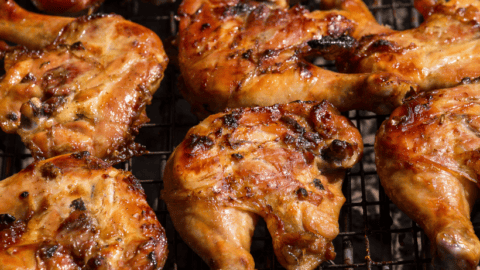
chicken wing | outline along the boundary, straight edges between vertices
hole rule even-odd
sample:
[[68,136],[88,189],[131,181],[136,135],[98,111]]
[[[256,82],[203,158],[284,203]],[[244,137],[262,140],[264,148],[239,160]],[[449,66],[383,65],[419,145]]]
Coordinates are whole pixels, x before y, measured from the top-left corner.
[[83,152],[35,162],[17,174],[0,182],[0,268],[4,270],[32,269],[162,269],[167,255],[167,243],[164,230],[158,221],[154,212],[148,205],[141,185],[131,173],[115,169],[108,164]]
[[475,269],[480,259],[480,242],[474,232],[470,217],[470,213],[477,198],[480,172],[480,84],[474,84],[422,93],[406,101],[404,105],[396,109],[388,120],[384,122],[377,133],[375,147],[377,170],[386,193],[396,205],[422,227],[432,243],[435,264],[438,269]]
[[97,7],[102,4],[105,0],[31,0],[37,8],[46,12],[56,14],[68,14],[77,13],[83,10],[88,9],[93,9]]
[[184,141],[177,147],[167,163],[164,175],[164,189],[162,193],[175,227],[185,241],[214,269],[254,269],[253,259],[249,252],[251,240],[256,222],[259,217],[263,218],[273,239],[274,251],[280,263],[287,269],[312,269],[324,261],[335,257],[332,241],[339,233],[338,222],[339,211],[345,200],[341,190],[345,170],[360,160],[363,150],[362,140],[358,130],[329,103],[325,102],[298,102],[276,106],[232,109],[209,117],[189,131]]
[[128,21],[117,15],[97,15],[75,19],[34,14],[23,10],[10,0],[0,0],[0,38],[21,44],[31,48],[19,47],[7,50],[5,58],[5,75],[0,81],[0,126],[7,133],[17,132],[30,150],[35,158],[46,158],[65,153],[88,151],[93,155],[113,163],[126,159],[133,155],[141,153],[143,148],[133,141],[140,127],[149,120],[144,109],[159,85],[168,61],[159,38],[155,33],[139,25]]
[[337,58],[337,68],[343,72],[365,72],[369,73],[386,72],[397,74],[398,78],[409,83],[416,92],[452,87],[458,85],[463,81],[480,77],[480,31],[478,27],[480,23],[480,1],[466,0],[437,1],[433,0],[416,0],[414,4],[424,17],[425,21],[417,28],[397,32],[393,31],[374,35],[366,36],[360,40],[358,48],[352,53],[348,53]]
[[179,64],[182,75],[181,86],[183,95],[193,106],[193,112],[202,117],[229,107],[254,106],[266,106],[298,100],[328,100],[340,110],[364,109],[381,113],[391,112],[411,89],[409,84],[405,84],[394,74],[387,73],[365,74],[340,74],[317,67],[308,61],[309,57],[321,55],[328,59],[332,59],[340,53],[354,47],[356,43],[355,37],[382,32],[392,31],[387,28],[377,24],[364,3],[359,0],[326,1],[326,7],[339,7],[339,10],[310,12],[301,6],[295,6],[289,9],[285,1],[260,2],[237,0],[184,0],[179,9],[180,24],[177,42],[179,49]]

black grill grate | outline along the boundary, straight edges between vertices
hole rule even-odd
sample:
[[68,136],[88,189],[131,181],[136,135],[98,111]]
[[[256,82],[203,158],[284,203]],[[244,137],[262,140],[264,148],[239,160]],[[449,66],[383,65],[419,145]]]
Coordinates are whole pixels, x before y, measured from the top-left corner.
[[[322,268],[337,269],[431,269],[428,240],[417,226],[391,203],[382,190],[375,170],[373,145],[375,133],[385,117],[361,111],[355,111],[347,114],[364,135],[365,153],[361,163],[346,174],[343,191],[347,200],[341,212],[340,225],[341,233],[334,242],[337,258],[333,261],[324,262]],[[155,211],[162,225],[166,228],[169,245],[169,256],[165,269],[209,269],[206,265],[181,239],[175,231],[163,201],[158,196],[163,186],[162,177],[164,167],[167,159],[174,147],[179,144],[190,127],[198,123],[197,119],[190,113],[190,106],[181,96],[176,86],[179,71],[170,63],[161,86],[146,112],[152,121],[141,129],[137,141],[147,146],[150,153],[140,157],[136,157],[120,165],[121,169],[130,170],[142,182],[148,197],[148,201]],[[180,0],[155,0],[156,5],[135,0],[107,0],[99,11],[106,13],[118,13],[131,20],[154,30],[162,39],[167,51],[175,51],[170,44],[176,32],[175,14]],[[366,2],[379,22],[400,30],[411,28],[420,25],[421,17],[413,7],[413,0],[377,0]],[[30,163],[32,159],[16,135],[8,135],[0,132],[0,155],[2,179],[14,174]],[[257,269],[282,269],[275,258],[270,237],[264,223],[260,222],[255,231],[251,252],[254,257]],[[29,10],[35,10],[29,0],[18,0],[18,3]],[[318,0],[303,0],[301,4],[314,8],[318,5]],[[476,228],[480,228],[480,222],[475,222]],[[474,221],[477,215],[473,214]]]

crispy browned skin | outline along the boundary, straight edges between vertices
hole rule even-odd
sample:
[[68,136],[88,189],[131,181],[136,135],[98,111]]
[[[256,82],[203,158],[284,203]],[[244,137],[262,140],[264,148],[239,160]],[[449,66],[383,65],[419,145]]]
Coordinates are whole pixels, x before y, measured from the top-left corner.
[[391,30],[377,24],[363,2],[359,0],[333,1],[326,1],[326,7],[337,7],[343,10],[319,11],[310,12],[303,7],[297,6],[290,8],[284,1],[262,2],[235,0],[184,0],[179,9],[180,25],[177,43],[179,48],[179,63],[182,75],[182,89],[184,97],[193,105],[193,112],[203,118],[212,113],[221,111],[227,107],[256,106],[264,106],[300,100],[328,100],[340,110],[364,109],[381,113],[391,112],[410,89],[410,85],[406,85],[394,75],[389,73],[365,74],[341,74],[319,68],[306,59],[318,54],[332,60],[338,53],[348,50],[355,45],[355,37]]
[[347,72],[365,72],[370,73],[387,72],[397,74],[399,79],[408,82],[418,92],[455,86],[463,80],[469,80],[480,76],[480,31],[478,26],[480,22],[480,1],[470,0],[453,0],[448,2],[428,0],[416,0],[415,5],[422,14],[426,20],[417,28],[396,32],[384,33],[365,37],[360,41],[360,45],[353,54],[347,54],[336,61],[340,71]]
[[184,141],[177,147],[167,163],[164,177],[165,185],[162,194],[177,230],[185,241],[214,269],[254,269],[253,259],[249,252],[256,221],[260,217],[264,219],[272,237],[275,253],[280,263],[287,269],[312,269],[324,261],[335,257],[332,242],[339,232],[338,223],[339,211],[345,200],[341,190],[345,170],[360,160],[363,150],[362,140],[358,131],[349,120],[342,116],[327,102],[298,102],[267,107],[241,108],[210,116],[189,131]]
[[8,50],[5,59],[6,75],[0,80],[0,124],[3,130],[8,133],[17,132],[30,150],[35,158],[46,158],[65,153],[80,151],[88,151],[93,155],[113,163],[124,160],[141,151],[141,147],[132,141],[138,130],[148,119],[145,110],[162,79],[168,60],[163,50],[162,43],[155,33],[137,24],[128,21],[117,15],[100,15],[76,19],[38,15],[21,10],[13,1],[0,0],[0,38],[20,43],[39,50],[32,50],[20,47]]
[[0,266],[1,270],[68,269],[162,269],[167,256],[167,243],[164,230],[156,218],[154,211],[148,206],[144,192],[140,184],[131,173],[115,169],[99,159],[90,156],[86,152],[78,154],[64,155],[42,161],[35,162],[17,174],[0,182]]
[[102,4],[105,0],[32,0],[32,1],[38,9],[45,11],[49,13],[59,14],[72,13],[76,13],[81,11],[85,9],[92,9]]
[[375,147],[377,170],[386,193],[396,205],[422,227],[432,242],[436,268],[443,269],[475,269],[480,260],[480,242],[474,232],[470,217],[472,206],[477,198],[480,172],[480,103],[480,84],[475,84],[423,93],[411,99],[394,111],[389,119],[383,123],[377,135]]

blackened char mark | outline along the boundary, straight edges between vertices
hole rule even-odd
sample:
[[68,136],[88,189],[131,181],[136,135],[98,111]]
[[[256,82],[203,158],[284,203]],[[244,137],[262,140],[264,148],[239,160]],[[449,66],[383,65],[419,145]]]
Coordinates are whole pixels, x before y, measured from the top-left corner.
[[367,52],[368,54],[380,52],[387,53],[399,53],[404,49],[395,43],[388,40],[382,39],[378,39],[369,44],[367,48]]
[[71,202],[70,208],[71,207],[76,211],[86,211],[86,208],[84,203],[82,199],[83,198],[78,198]]
[[70,47],[70,49],[75,50],[85,50],[85,48],[82,42],[80,41],[73,43]]
[[192,154],[200,151],[204,151],[208,150],[213,147],[214,143],[211,139],[206,136],[199,136],[195,134],[191,134],[193,135],[190,135],[186,142],[187,149],[189,149]]
[[222,119],[225,126],[229,128],[234,128],[238,127],[238,122],[240,118],[241,114],[241,112],[233,111],[233,112],[226,114],[220,119]]
[[243,16],[255,9],[255,7],[250,5],[246,3],[238,3],[237,5],[233,6],[226,7],[222,15],[223,18],[226,18],[234,16]]
[[89,260],[86,265],[86,270],[92,270],[101,269],[101,266],[105,265],[105,258],[99,255],[95,257],[90,259]]
[[480,77],[470,78],[471,77],[466,77],[462,79],[460,83],[461,85],[470,84],[475,84],[479,82],[480,82]]
[[313,49],[317,51],[319,51],[323,53],[327,53],[333,50],[344,49],[348,49],[355,48],[357,45],[357,41],[352,37],[347,35],[343,35],[339,37],[338,38],[330,36],[323,36],[322,38],[314,40],[308,41],[307,44]]
[[308,191],[304,188],[300,188],[298,189],[297,189],[296,193],[299,199],[302,200],[306,199],[308,196]]
[[306,129],[302,126],[294,119],[290,117],[287,116],[283,116],[279,119],[283,122],[296,133],[303,135],[306,131]]
[[90,153],[87,151],[84,151],[80,152],[72,154],[72,156],[73,158],[81,160],[86,158],[90,157]]
[[325,187],[324,186],[319,179],[315,178],[313,181],[314,184],[317,189],[321,190],[325,190]]
[[34,77],[33,73],[30,73],[26,74],[23,78],[20,83],[22,83],[35,82],[36,80],[35,75]]
[[353,156],[354,152],[355,152],[353,147],[350,143],[336,139],[332,141],[332,142],[327,148],[322,151],[322,158],[328,162],[340,162],[344,160],[348,159]]
[[53,163],[47,162],[40,168],[41,176],[47,180],[52,180],[56,178],[62,173],[60,168],[56,167]]
[[236,160],[240,160],[244,158],[244,156],[238,153],[235,153],[231,155],[233,159],[234,158]]
[[151,252],[147,255],[147,257],[150,261],[154,268],[157,268],[157,259],[155,254],[153,251]]
[[0,225],[8,225],[14,222],[16,219],[15,217],[9,214],[0,214]]
[[8,113],[6,117],[7,117],[8,120],[12,121],[16,121],[18,120],[18,116],[15,112],[12,112]]

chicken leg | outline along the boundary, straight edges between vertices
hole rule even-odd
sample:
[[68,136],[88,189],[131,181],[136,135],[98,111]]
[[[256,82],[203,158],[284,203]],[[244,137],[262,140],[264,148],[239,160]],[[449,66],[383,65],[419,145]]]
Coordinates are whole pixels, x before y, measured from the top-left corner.
[[163,267],[167,258],[167,241],[165,232],[146,200],[145,194],[139,182],[131,173],[115,169],[108,164],[84,152],[68,155],[64,155],[41,161],[37,161],[18,173],[0,182],[0,266],[1,270],[76,269],[115,269],[122,270],[133,269],[158,270]]
[[323,69],[312,64],[307,59],[313,56],[321,56],[330,59],[355,47],[356,43],[355,37],[369,33],[392,31],[376,23],[363,2],[357,0],[326,2],[326,7],[339,7],[345,10],[314,11],[310,12],[300,6],[288,7],[286,1],[261,2],[236,0],[230,1],[184,0],[179,8],[180,24],[177,43],[179,47],[179,64],[182,75],[182,94],[192,104],[194,113],[201,117],[220,111],[228,107],[257,106],[268,106],[277,103],[286,103],[296,100],[328,100],[341,111],[356,109],[363,109],[381,113],[388,113],[401,104],[403,97],[416,89],[396,75],[387,72],[371,74],[341,74]]
[[252,235],[258,218],[263,218],[272,237],[274,251],[281,265],[288,269],[313,269],[322,262],[335,257],[332,242],[339,232],[338,219],[340,209],[345,200],[341,190],[345,170],[360,160],[363,150],[361,137],[356,127],[326,102],[296,102],[284,105],[234,109],[209,117],[189,131],[185,139],[174,151],[167,163],[164,175],[164,188],[162,196],[166,203],[176,229],[187,243],[214,269],[254,269],[253,257],[249,254]]
[[463,82],[480,77],[480,32],[478,26],[480,22],[480,1],[466,0],[439,1],[431,0],[415,0],[415,6],[424,17],[424,21],[419,27],[402,31],[392,31],[365,36],[359,41],[359,45],[356,49],[339,56],[336,62],[337,67],[341,72],[352,73],[393,73],[401,80],[409,84],[418,92],[457,86]]
[[17,132],[36,159],[46,158],[65,153],[88,151],[93,155],[113,163],[127,159],[133,155],[144,152],[142,147],[132,141],[140,128],[148,119],[145,109],[159,85],[168,61],[161,42],[155,33],[144,27],[126,20],[117,15],[97,15],[75,19],[51,16],[39,15],[25,11],[10,0],[0,0],[0,38],[27,46],[33,50],[20,47],[6,50],[5,63],[6,74],[0,81],[0,126],[7,133]]
[[389,119],[384,122],[377,133],[375,147],[377,170],[386,193],[396,205],[422,227],[432,243],[435,265],[437,269],[476,269],[480,259],[480,242],[474,232],[470,217],[470,213],[478,195],[480,168],[480,139],[478,135],[480,130],[480,84],[471,84],[448,89],[443,89],[422,93],[410,99],[403,105],[395,110]]

